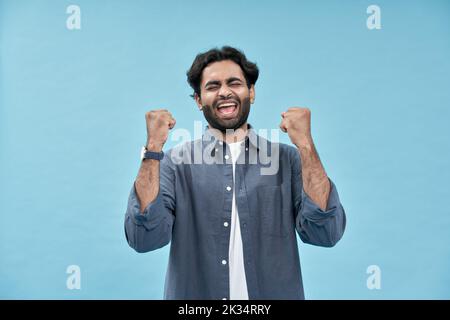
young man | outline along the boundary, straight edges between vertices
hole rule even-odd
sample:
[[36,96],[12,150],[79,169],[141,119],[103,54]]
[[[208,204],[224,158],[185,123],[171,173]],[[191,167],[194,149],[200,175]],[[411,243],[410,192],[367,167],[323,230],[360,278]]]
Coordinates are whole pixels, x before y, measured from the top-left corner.
[[[310,112],[307,108],[293,107],[282,113],[280,129],[287,133],[294,146],[269,141],[257,135],[247,121],[251,105],[255,99],[255,86],[259,72],[257,65],[249,61],[242,52],[232,47],[225,47],[198,54],[187,74],[198,107],[203,113],[208,124],[202,139],[194,140],[163,153],[162,149],[175,122],[171,113],[165,109],[151,111],[146,114],[147,140],[145,155],[130,195],[125,220],[125,230],[129,245],[138,252],[148,252],[162,247],[171,242],[169,263],[166,276],[165,299],[304,299],[296,232],[303,242],[326,247],[333,247],[343,235],[346,223],[345,212],[340,202],[336,188],[325,172],[314,146],[310,130]],[[267,159],[276,162],[275,171],[267,167]]]

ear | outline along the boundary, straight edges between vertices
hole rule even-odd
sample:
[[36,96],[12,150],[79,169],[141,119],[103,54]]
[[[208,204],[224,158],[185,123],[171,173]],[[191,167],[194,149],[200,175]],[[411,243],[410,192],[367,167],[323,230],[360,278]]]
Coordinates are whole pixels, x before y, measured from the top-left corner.
[[250,101],[253,105],[255,98],[255,90],[254,85],[251,85],[250,90],[249,88],[250,94]]
[[196,93],[194,93],[194,98],[197,105],[200,111],[202,111],[202,107],[203,108],[200,96]]

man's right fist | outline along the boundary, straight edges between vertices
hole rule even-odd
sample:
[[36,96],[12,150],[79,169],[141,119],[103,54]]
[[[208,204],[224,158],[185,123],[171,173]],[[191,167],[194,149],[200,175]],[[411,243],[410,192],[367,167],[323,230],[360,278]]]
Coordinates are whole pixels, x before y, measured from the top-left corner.
[[145,116],[146,120],[147,132],[147,150],[152,151],[158,152],[162,150],[163,146],[167,139],[169,130],[173,128],[176,122],[172,115],[168,110],[164,109],[148,111]]

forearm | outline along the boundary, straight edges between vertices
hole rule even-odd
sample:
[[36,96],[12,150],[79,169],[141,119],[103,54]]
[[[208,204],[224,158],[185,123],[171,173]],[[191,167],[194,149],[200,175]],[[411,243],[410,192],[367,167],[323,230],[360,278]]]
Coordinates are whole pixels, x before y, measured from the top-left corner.
[[139,200],[141,209],[141,213],[143,213],[145,209],[151,202],[155,200],[158,194],[159,190],[159,179],[160,161],[151,159],[147,159],[142,162],[135,183],[136,192]]
[[301,158],[301,167],[303,188],[306,193],[321,209],[325,211],[327,206],[330,189],[330,183],[313,142],[310,137],[297,145],[298,150]]

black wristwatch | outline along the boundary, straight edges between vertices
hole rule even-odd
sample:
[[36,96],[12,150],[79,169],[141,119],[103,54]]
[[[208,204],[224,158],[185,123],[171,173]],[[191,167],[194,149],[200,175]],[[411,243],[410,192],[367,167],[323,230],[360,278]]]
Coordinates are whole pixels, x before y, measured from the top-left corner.
[[163,151],[159,152],[148,151],[146,147],[144,146],[143,145],[141,152],[141,160],[150,159],[158,160],[162,160],[164,156],[164,155]]

